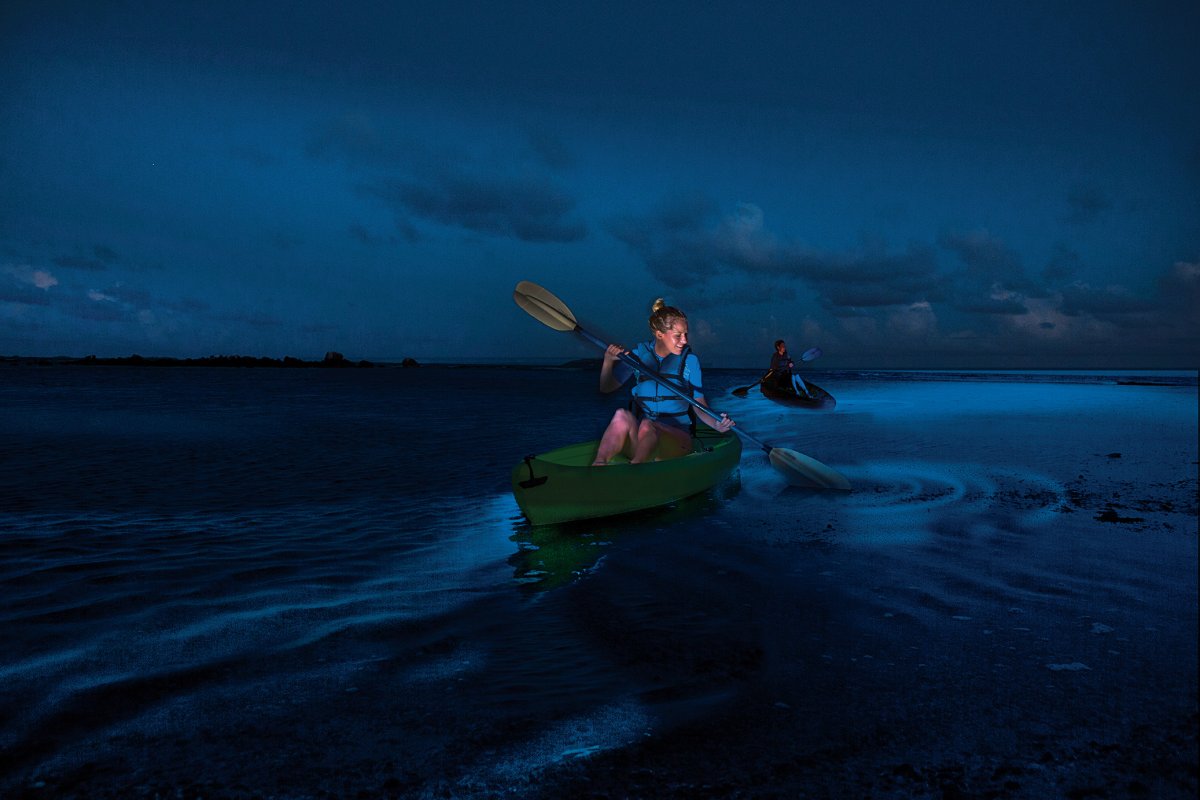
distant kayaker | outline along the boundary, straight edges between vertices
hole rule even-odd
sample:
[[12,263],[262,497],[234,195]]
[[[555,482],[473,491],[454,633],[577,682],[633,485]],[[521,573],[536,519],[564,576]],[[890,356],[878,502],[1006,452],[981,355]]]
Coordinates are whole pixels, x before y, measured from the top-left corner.
[[798,394],[805,397],[811,396],[808,389],[801,378],[793,371],[795,366],[793,361],[788,354],[785,340],[779,339],[774,342],[775,352],[771,355],[770,370],[763,378],[763,382],[771,381],[782,388],[791,388]]
[[785,340],[779,339],[774,344],[775,352],[771,355],[770,368],[771,372],[777,375],[783,375],[790,374],[794,367],[794,363],[788,354]]
[[[654,338],[639,344],[631,351],[619,344],[610,344],[605,352],[600,375],[600,391],[610,393],[621,387],[632,375],[637,377],[632,389],[633,403],[631,409],[617,409],[602,436],[593,465],[605,465],[618,453],[624,453],[631,463],[642,463],[654,457],[662,459],[687,455],[692,449],[690,404],[661,387],[655,380],[639,373],[619,360],[621,353],[629,353],[640,362],[666,378],[701,405],[707,405],[701,390],[702,378],[700,362],[688,345],[688,323],[686,315],[659,298],[653,305],[649,323]],[[724,413],[719,417],[698,410],[694,413],[700,421],[717,431],[726,432],[736,423]]]

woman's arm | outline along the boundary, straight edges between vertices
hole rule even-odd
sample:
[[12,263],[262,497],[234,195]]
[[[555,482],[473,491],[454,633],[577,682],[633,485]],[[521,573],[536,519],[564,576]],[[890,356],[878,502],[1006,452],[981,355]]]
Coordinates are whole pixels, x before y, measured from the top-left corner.
[[700,394],[696,394],[694,398],[699,405],[696,409],[697,417],[708,426],[722,433],[726,432],[736,424],[726,413],[721,413],[719,419],[709,412],[704,396]]
[[628,378],[628,372],[622,377],[618,377],[619,370],[613,369],[618,363],[621,354],[629,351],[625,348],[616,344],[610,344],[605,351],[601,368],[599,390],[604,393],[609,393],[621,387]]

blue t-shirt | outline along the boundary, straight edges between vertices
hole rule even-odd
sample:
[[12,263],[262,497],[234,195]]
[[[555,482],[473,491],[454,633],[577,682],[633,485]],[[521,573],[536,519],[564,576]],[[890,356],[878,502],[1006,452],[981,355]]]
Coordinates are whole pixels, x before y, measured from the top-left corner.
[[[679,357],[672,354],[661,358],[654,352],[653,341],[639,343],[632,351],[632,356],[639,361],[662,375],[687,394],[694,396],[701,393],[702,383],[702,374],[698,356],[688,351],[683,364],[683,383],[679,384]],[[653,420],[685,426],[689,425],[689,403],[666,390],[653,379],[645,379],[634,383],[632,394],[645,415]],[[622,382],[632,373],[632,368],[628,368]]]

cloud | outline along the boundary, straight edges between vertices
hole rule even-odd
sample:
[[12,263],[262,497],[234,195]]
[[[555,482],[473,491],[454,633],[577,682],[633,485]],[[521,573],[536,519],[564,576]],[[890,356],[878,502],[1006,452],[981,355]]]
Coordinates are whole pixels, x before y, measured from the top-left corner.
[[348,231],[354,239],[363,244],[370,246],[378,246],[397,242],[396,237],[392,236],[384,236],[375,234],[368,230],[365,226],[356,223],[348,226]]
[[1018,254],[1002,241],[985,230],[946,234],[939,238],[939,244],[957,255],[965,270],[959,276],[959,284],[986,288],[989,292],[993,286],[997,284],[1008,290],[1024,292],[1032,296],[1044,296],[1044,290],[1029,278]]
[[1058,243],[1054,248],[1052,255],[1043,270],[1042,277],[1047,284],[1057,284],[1074,279],[1078,275],[1083,264],[1079,254],[1065,245]]
[[823,304],[836,314],[856,314],[858,308],[903,305],[941,298],[945,284],[937,272],[936,253],[928,246],[910,245],[906,251],[891,253],[879,244],[855,253],[820,253],[798,242],[783,241],[766,230],[762,210],[754,204],[740,203],[732,214],[721,217],[715,204],[700,197],[674,201],[654,213],[639,217],[626,216],[610,223],[607,230],[639,255],[655,278],[674,288],[696,287],[723,273],[755,280],[772,279],[778,287],[798,279],[812,286],[820,294]]
[[[26,265],[19,265],[9,264],[0,267],[0,273],[4,274],[9,276],[8,291],[3,295],[4,299],[16,302],[38,305],[44,305],[48,302],[44,295],[51,288],[60,284],[58,279],[47,270],[39,269]],[[34,293],[34,289],[42,291]]]
[[1085,315],[1126,327],[1134,326],[1144,327],[1151,321],[1141,318],[1157,309],[1158,305],[1132,295],[1125,287],[1116,286],[1094,287],[1082,282],[1076,282],[1062,288],[1062,300],[1058,310],[1065,316],[1074,317]]
[[78,269],[94,271],[102,271],[108,268],[106,264],[99,259],[75,256],[62,256],[53,259],[53,262],[60,267],[71,269]]
[[1195,319],[1200,305],[1200,262],[1188,262],[1178,261],[1158,278],[1158,287],[1160,296],[1168,307],[1181,311],[1190,319]]
[[642,259],[653,276],[667,286],[677,289],[701,285],[722,270],[720,249],[714,227],[718,224],[717,207],[710,201],[702,197],[674,198],[649,215],[626,215],[611,220],[606,226],[609,233],[624,243]]
[[1064,218],[1066,222],[1078,225],[1094,222],[1105,212],[1112,208],[1113,203],[1099,188],[1089,185],[1077,184],[1070,189],[1067,196],[1068,211]]
[[734,304],[767,306],[787,292],[790,301],[805,287],[813,293],[829,319],[828,330],[852,349],[897,352],[907,347],[941,345],[965,353],[968,346],[980,352],[1006,352],[1016,347],[1032,353],[1047,345],[1081,351],[1121,344],[1184,341],[1200,327],[1193,309],[1200,305],[1200,264],[1180,261],[1160,277],[1158,296],[1140,296],[1122,286],[1095,286],[1074,278],[1087,272],[1079,253],[1062,244],[1055,248],[1037,280],[1029,275],[1020,255],[1002,239],[985,230],[945,233],[932,244],[913,242],[900,251],[875,240],[854,251],[824,252],[771,232],[759,207],[745,202],[725,215],[709,200],[695,197],[670,202],[650,213],[626,216],[608,223],[607,230],[639,256],[655,279],[686,294],[689,308]]
[[216,317],[219,321],[241,324],[245,324],[255,328],[276,328],[283,325],[282,321],[275,317],[268,315],[259,313],[237,312],[223,314]]
[[936,254],[931,247],[913,244],[904,252],[892,253],[876,248],[860,253],[811,256],[804,259],[801,271],[820,292],[825,306],[835,313],[890,306],[905,306],[915,303],[943,300],[946,292],[946,280],[938,271]]
[[980,314],[1020,315],[1028,313],[1028,308],[1021,294],[1009,291],[996,283],[988,296],[969,299],[959,299],[954,303],[954,307],[961,311]]
[[75,299],[65,304],[63,311],[73,318],[102,322],[115,322],[129,319],[134,310],[129,309],[123,304],[108,296],[101,293],[88,293],[87,297],[90,302],[85,302]]
[[911,303],[907,308],[891,310],[887,317],[886,324],[890,335],[903,337],[908,340],[927,338],[936,333],[938,322],[937,317],[930,303],[926,302]]
[[[311,159],[340,162],[356,173],[355,188],[359,195],[381,201],[393,211],[397,230],[404,239],[413,243],[422,237],[413,222],[420,220],[497,237],[510,237],[527,242],[575,242],[587,237],[587,227],[576,212],[576,198],[551,178],[551,173],[571,165],[570,154],[560,139],[544,131],[526,131],[523,140],[493,146],[485,153],[471,151],[486,147],[484,138],[473,137],[468,147],[457,146],[454,135],[429,134],[431,144],[380,125],[364,114],[343,115],[312,135],[304,147]],[[378,244],[381,240],[355,224],[350,233],[365,244]]]
[[53,262],[60,267],[72,269],[79,269],[91,271],[105,271],[110,264],[118,259],[116,252],[109,247],[104,245],[93,247],[93,256],[66,255],[54,258]]
[[793,285],[772,281],[750,281],[726,285],[726,284],[693,287],[687,291],[684,306],[689,309],[712,308],[723,308],[733,305],[758,305],[769,302],[788,302],[796,299],[797,293]]
[[394,166],[402,162],[410,149],[400,138],[383,133],[365,114],[348,114],[331,121],[311,136],[305,145],[305,153],[312,158],[325,161],[341,160],[351,165],[382,166]]
[[153,303],[151,295],[143,290],[133,288],[119,282],[102,289],[88,289],[80,293],[75,293],[65,297],[60,307],[62,312],[71,317],[93,321],[110,322],[136,320],[139,313],[149,308]]
[[362,193],[378,198],[399,214],[411,215],[441,224],[496,236],[510,236],[526,242],[572,242],[586,237],[586,226],[573,216],[575,199],[556,186],[538,177],[520,178],[443,173],[423,182],[389,178],[361,188]]
[[203,314],[209,311],[210,307],[209,303],[192,297],[186,297],[173,302],[164,303],[165,307],[171,310],[191,315],[198,315]]
[[530,130],[527,135],[530,147],[535,155],[548,167],[556,171],[564,170],[574,166],[574,158],[560,137],[543,130]]

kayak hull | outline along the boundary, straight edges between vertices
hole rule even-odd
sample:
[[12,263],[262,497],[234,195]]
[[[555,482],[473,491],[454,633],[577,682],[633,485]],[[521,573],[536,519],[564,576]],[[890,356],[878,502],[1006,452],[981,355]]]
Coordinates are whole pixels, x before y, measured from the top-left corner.
[[661,506],[708,490],[729,476],[738,464],[742,448],[740,438],[703,428],[697,431],[693,452],[685,456],[633,465],[619,455],[607,466],[591,467],[599,442],[592,441],[569,445],[540,455],[527,457],[513,468],[511,476],[512,490],[519,507],[532,524],[540,525],[611,516]]
[[836,405],[836,399],[822,388],[811,382],[806,380],[805,384],[810,392],[811,397],[805,397],[796,393],[790,384],[772,384],[764,383],[760,385],[762,394],[772,400],[785,405],[814,409],[832,410]]

